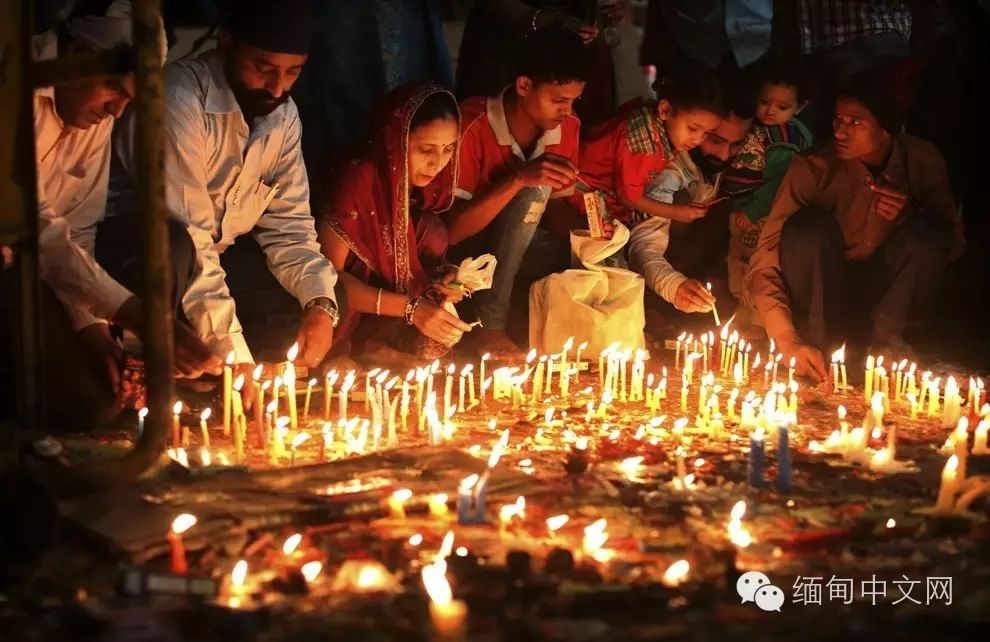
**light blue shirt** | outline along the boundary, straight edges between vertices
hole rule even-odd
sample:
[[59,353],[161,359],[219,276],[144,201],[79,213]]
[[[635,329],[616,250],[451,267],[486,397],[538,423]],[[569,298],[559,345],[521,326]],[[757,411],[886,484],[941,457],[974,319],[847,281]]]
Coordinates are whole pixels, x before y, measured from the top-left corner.
[[666,0],[663,5],[670,32],[677,41],[678,47],[692,58],[712,69],[717,68],[726,53],[731,53],[739,67],[744,67],[754,62],[770,49],[773,14],[773,0]]

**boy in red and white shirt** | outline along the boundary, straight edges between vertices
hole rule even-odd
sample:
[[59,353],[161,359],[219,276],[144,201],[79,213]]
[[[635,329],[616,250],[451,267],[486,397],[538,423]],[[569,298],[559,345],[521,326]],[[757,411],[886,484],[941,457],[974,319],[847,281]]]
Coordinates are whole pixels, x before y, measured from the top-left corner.
[[455,256],[469,256],[489,251],[497,260],[492,289],[476,293],[474,300],[482,326],[464,338],[480,353],[489,352],[494,360],[520,357],[522,351],[509,338],[505,330],[513,284],[525,254],[532,241],[549,198],[571,194],[577,175],[580,123],[573,113],[573,105],[585,89],[584,47],[575,35],[555,30],[534,33],[529,39],[514,83],[497,96],[468,98],[461,104],[462,122],[459,174],[457,180],[457,201],[448,216],[449,240]]

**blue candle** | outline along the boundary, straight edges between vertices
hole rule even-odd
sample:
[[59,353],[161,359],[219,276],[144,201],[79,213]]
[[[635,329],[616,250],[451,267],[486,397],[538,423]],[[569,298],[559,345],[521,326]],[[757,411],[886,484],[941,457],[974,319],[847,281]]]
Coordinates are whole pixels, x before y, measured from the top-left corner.
[[459,487],[458,506],[458,522],[463,525],[484,523],[485,498],[484,494],[487,483],[487,472],[482,478],[475,474],[463,479]]
[[765,455],[763,435],[763,430],[760,429],[750,435],[750,450],[748,470],[748,482],[750,486],[758,488],[764,486],[763,477]]
[[776,482],[778,492],[783,493],[788,493],[791,489],[791,468],[789,454],[789,439],[788,430],[786,425],[781,425],[778,429],[778,450],[777,452],[778,462]]

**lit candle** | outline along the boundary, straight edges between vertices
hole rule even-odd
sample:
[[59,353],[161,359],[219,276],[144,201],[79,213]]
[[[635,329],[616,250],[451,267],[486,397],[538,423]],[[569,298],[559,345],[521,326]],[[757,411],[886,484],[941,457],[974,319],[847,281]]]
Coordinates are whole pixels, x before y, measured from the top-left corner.
[[466,636],[466,623],[467,605],[462,601],[453,599],[449,584],[445,576],[446,563],[435,563],[422,567],[422,578],[431,601],[429,608],[434,631],[434,639],[438,642],[462,642]]
[[355,381],[355,374],[353,370],[348,372],[343,381],[339,393],[338,405],[339,413],[339,421],[343,422],[347,422],[348,398],[349,392]]
[[333,425],[329,422],[324,422],[322,428],[321,435],[322,435],[320,459],[324,461],[328,460],[328,452],[333,443],[334,433]]
[[937,377],[929,383],[929,392],[928,415],[933,416],[937,414],[939,408],[940,386],[941,379]]
[[142,407],[138,412],[138,437],[140,438],[143,433],[144,426],[145,420],[148,414],[148,407]]
[[748,466],[748,484],[755,488],[759,488],[763,486],[763,475],[765,456],[764,443],[765,431],[761,428],[757,428],[750,436],[750,450]]
[[958,470],[957,474],[959,480],[965,480],[967,473],[968,441],[968,427],[969,423],[967,418],[963,417],[959,421],[952,435],[953,446],[958,460]]
[[170,546],[171,558],[171,573],[179,575],[183,575],[187,573],[188,569],[184,546],[181,535],[197,523],[197,519],[194,515],[187,513],[183,513],[174,518],[167,534],[167,539]]
[[475,384],[473,364],[469,364],[465,366],[464,371],[466,374],[468,386],[469,405],[473,407],[477,401],[475,391]]
[[481,356],[479,370],[479,380],[481,388],[481,405],[486,406],[486,387],[485,389],[486,372],[485,365],[486,361],[490,359],[490,353],[486,353]]
[[869,403],[872,397],[875,362],[873,355],[868,355],[866,362],[864,381],[864,393],[865,401]]
[[[403,382],[401,395],[400,414],[403,432],[408,432],[408,418],[410,402],[410,381],[415,375],[414,370],[410,370]],[[472,380],[472,403],[474,402],[473,387],[473,377]]]
[[334,386],[338,378],[338,374],[335,370],[331,370],[326,374],[324,392],[324,405],[323,420],[329,420],[331,403],[334,392]]
[[[458,520],[460,524],[469,524],[476,523],[479,516],[479,512],[475,504],[475,498],[473,490],[481,477],[477,474],[472,474],[461,481],[458,488]],[[480,513],[482,522],[484,517],[483,510]]]
[[575,376],[575,386],[579,386],[580,380],[580,372],[583,366],[583,363],[581,357],[583,351],[588,347],[588,343],[589,342],[585,341],[578,345],[576,357],[576,364],[577,372]]
[[941,483],[936,502],[936,510],[943,512],[951,511],[954,505],[954,501],[958,483],[957,481],[958,477],[957,472],[959,462],[957,455],[952,455],[946,463],[943,469],[941,477]]
[[569,517],[566,515],[557,515],[546,519],[546,524],[548,532],[550,538],[553,539],[558,531],[569,521]]
[[372,380],[381,372],[381,368],[374,368],[366,372],[365,379],[366,377],[365,386],[365,409],[369,411],[371,407],[372,387]]
[[241,391],[244,384],[244,375],[240,374],[236,378],[233,385],[232,396],[232,420],[233,424],[232,429],[232,436],[235,448],[235,457],[238,462],[242,461],[243,457],[244,422],[243,403],[241,395]]
[[549,355],[548,358],[547,365],[546,378],[543,390],[544,394],[550,394],[552,389],[552,385],[554,366],[554,360],[557,355]]
[[283,382],[286,388],[286,393],[289,410],[290,423],[292,430],[298,430],[297,401],[295,383],[295,369],[294,362],[298,354],[299,348],[298,343],[294,343],[287,353],[283,377]]
[[988,450],[987,445],[988,433],[988,429],[990,429],[990,419],[982,419],[976,427],[974,434],[974,445],[972,450],[973,454],[987,454]]
[[[717,310],[717,306],[714,301],[714,295],[713,296],[712,311],[714,320],[716,327],[721,326],[721,324]],[[709,281],[706,285],[710,295],[712,291],[712,285]]]
[[783,494],[790,492],[791,486],[791,475],[788,426],[785,423],[777,427],[778,442],[777,453],[777,469],[776,484],[778,492]]
[[838,366],[840,350],[839,352],[838,350],[832,354],[831,365],[832,383],[833,393],[839,392],[839,386],[840,380]]
[[[743,358],[743,376],[748,383],[750,376],[750,355],[752,348],[752,343],[747,343],[746,349]],[[759,354],[757,354],[757,363],[759,359]]]
[[294,466],[295,464],[297,450],[299,446],[308,441],[311,435],[307,432],[300,432],[294,436],[290,444],[290,465]]
[[458,397],[457,412],[464,412],[465,408],[466,382],[467,366],[460,371],[460,374],[458,384]]
[[449,510],[447,505],[448,499],[448,495],[445,493],[437,493],[430,496],[428,502],[429,512],[433,518],[445,521],[449,518]]
[[312,391],[317,381],[314,377],[308,380],[306,392],[304,399],[304,408],[303,417],[304,421],[308,420],[309,410],[311,401]]
[[562,349],[561,355],[560,368],[562,373],[568,369],[568,363],[569,363],[567,358],[568,352],[572,349],[574,341],[573,337],[569,337],[565,342]]
[[[675,368],[680,369],[680,365],[681,347],[683,343],[686,336],[686,332],[682,332],[677,338],[676,342],[675,363]],[[599,367],[600,371],[602,366],[600,357],[599,363]],[[724,346],[723,349],[724,352]]]
[[796,362],[796,357],[791,357],[789,362],[788,377],[788,386],[795,381],[793,380]]
[[202,445],[205,449],[210,449],[210,439],[207,425],[207,421],[211,414],[211,409],[208,407],[202,411],[200,418],[200,425]]
[[223,429],[225,437],[230,435],[231,415],[232,367],[234,359],[234,351],[228,352],[223,370]]
[[544,368],[548,357],[544,355],[539,357],[533,382],[531,398],[531,403],[536,404],[542,401],[543,390]]
[[450,416],[450,411],[452,399],[453,380],[453,376],[457,368],[451,363],[448,367],[445,379],[444,400],[444,417]]
[[176,401],[173,407],[172,439],[173,448],[178,449],[180,446],[180,415],[182,411],[182,401]]
[[388,499],[388,505],[390,512],[392,518],[403,520],[406,516],[405,507],[405,502],[412,498],[413,494],[410,489],[401,489],[393,492]]

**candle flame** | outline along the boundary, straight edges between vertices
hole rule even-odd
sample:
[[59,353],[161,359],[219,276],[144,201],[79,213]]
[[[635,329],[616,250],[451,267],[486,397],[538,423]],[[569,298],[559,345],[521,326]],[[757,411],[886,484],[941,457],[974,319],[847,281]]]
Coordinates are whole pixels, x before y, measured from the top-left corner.
[[944,471],[949,472],[957,472],[959,465],[959,460],[957,455],[953,455],[947,460]]
[[422,544],[423,540],[422,534],[418,533],[411,535],[407,542],[412,546],[417,547]]
[[498,462],[507,446],[509,438],[509,430],[505,429],[502,433],[499,439],[493,447],[488,462],[488,467],[493,468]]
[[379,563],[368,563],[363,565],[357,575],[355,582],[356,588],[366,591],[383,588],[386,586],[387,582],[386,572]]
[[569,516],[565,515],[558,515],[550,517],[546,521],[548,530],[552,533],[563,527],[569,520]]
[[188,513],[183,513],[174,518],[171,524],[171,531],[176,534],[181,534],[187,531],[198,522],[197,518],[195,515]]
[[252,373],[253,380],[256,381],[260,380],[263,372],[263,364],[258,364],[254,369]]
[[845,343],[841,347],[832,354],[832,363],[844,363],[845,357]]
[[294,362],[298,355],[299,351],[299,346],[298,342],[295,342],[286,353],[286,360],[289,362]]
[[838,415],[840,420],[844,420],[846,417],[847,413],[846,408],[842,405],[841,404],[838,408]]
[[477,474],[473,474],[461,480],[459,487],[460,492],[464,493],[471,490],[478,482],[481,477]]
[[143,407],[139,410],[138,414],[138,417],[142,419],[146,418],[148,414],[149,411],[147,407]]
[[266,406],[266,413],[271,414],[273,414],[276,410],[277,403],[274,399],[273,400],[269,402]]
[[209,418],[211,415],[211,408],[207,407],[201,412],[200,417],[202,422],[206,422]]
[[886,527],[889,528],[893,528],[896,526],[896,522],[893,518],[889,518],[886,523]]
[[181,414],[183,405],[181,401],[177,401],[173,406],[173,415],[177,415]]
[[875,413],[883,413],[883,406],[884,394],[878,391],[874,392],[871,398],[871,410]]
[[608,538],[606,530],[607,526],[607,519],[601,518],[585,528],[584,530],[583,547],[586,553],[593,555],[603,547]]
[[314,582],[317,578],[322,570],[322,562],[314,560],[303,565],[300,570],[306,581],[310,583]]
[[240,392],[244,384],[245,378],[243,374],[239,374],[235,379],[233,385],[234,390]]
[[531,349],[527,354],[525,360],[527,364],[532,362],[537,356],[537,352],[535,349]]
[[747,506],[745,501],[739,500],[733,507],[730,513],[730,518],[733,520],[741,520],[746,510]]
[[232,587],[239,588],[244,585],[248,571],[248,561],[241,559],[234,566],[230,575],[230,583]]
[[397,490],[392,493],[392,498],[399,502],[405,502],[412,498],[413,494],[412,490],[407,488],[403,489]]
[[283,554],[290,555],[296,551],[302,539],[302,535],[299,533],[294,533],[287,538],[283,544],[282,549]]
[[235,355],[234,351],[230,351],[227,355],[225,360],[225,364],[228,366],[232,365],[234,363]]
[[291,448],[295,449],[310,439],[310,433],[306,432],[302,432],[295,435],[292,440],[291,444]]
[[631,481],[636,479],[641,468],[644,457],[642,456],[634,456],[622,460],[619,464],[619,468],[626,476]]
[[200,451],[200,461],[203,467],[209,467],[212,462],[210,452],[207,448],[203,447]]
[[427,592],[434,605],[441,606],[445,606],[450,604],[453,598],[451,589],[445,574],[445,565],[439,566],[432,564],[423,567],[421,574],[422,579]]
[[682,559],[675,562],[666,569],[663,575],[663,583],[668,586],[675,587],[681,584],[687,579],[690,569],[690,565],[687,561]]

